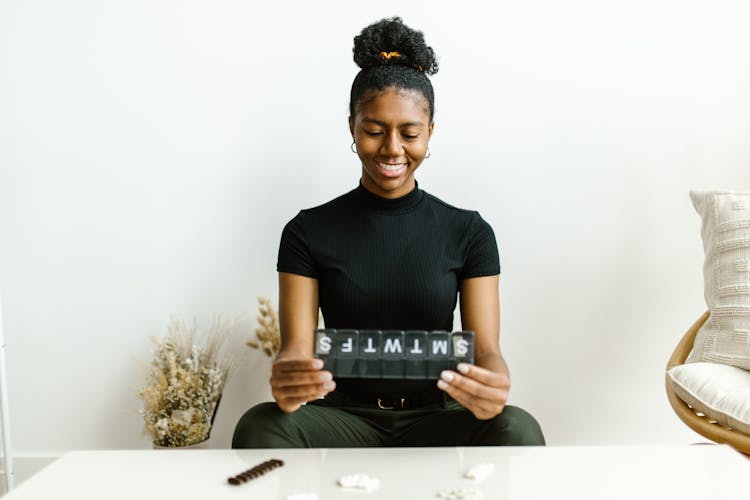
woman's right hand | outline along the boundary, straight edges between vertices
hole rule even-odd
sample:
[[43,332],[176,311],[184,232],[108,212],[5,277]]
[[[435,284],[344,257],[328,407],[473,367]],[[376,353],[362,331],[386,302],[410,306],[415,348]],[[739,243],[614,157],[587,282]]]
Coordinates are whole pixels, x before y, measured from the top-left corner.
[[303,404],[323,397],[330,392],[334,390],[336,385],[330,372],[322,370],[323,361],[319,359],[305,358],[283,358],[274,362],[270,379],[273,397],[281,410],[287,413],[295,411]]

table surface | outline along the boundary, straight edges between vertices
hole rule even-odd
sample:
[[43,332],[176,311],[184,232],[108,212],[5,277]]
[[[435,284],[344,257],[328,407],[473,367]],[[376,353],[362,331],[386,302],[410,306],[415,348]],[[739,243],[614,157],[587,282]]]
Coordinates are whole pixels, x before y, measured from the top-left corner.
[[[227,450],[133,450],[69,452],[20,485],[4,498],[11,500],[51,498],[60,499],[213,499],[287,499],[291,494],[316,493],[320,500],[435,499],[441,491],[451,488],[472,488],[480,492],[483,499],[673,499],[740,498],[747,494],[747,481],[750,476],[750,460],[727,446],[691,446],[509,447]],[[282,459],[286,465],[239,486],[228,485],[227,479],[271,458]],[[336,484],[341,475],[362,473],[379,478],[381,488],[371,493],[343,489]],[[494,472],[479,483],[463,477],[468,468],[479,463],[494,463]]]

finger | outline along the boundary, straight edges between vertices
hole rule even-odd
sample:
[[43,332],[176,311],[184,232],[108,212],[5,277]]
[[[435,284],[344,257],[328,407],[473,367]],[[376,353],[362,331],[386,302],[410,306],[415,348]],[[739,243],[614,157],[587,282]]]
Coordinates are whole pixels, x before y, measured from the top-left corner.
[[331,381],[323,384],[316,384],[296,386],[291,386],[275,391],[279,398],[279,399],[292,398],[315,398],[321,395],[329,392],[335,389],[335,383]]
[[285,412],[289,413],[297,410],[302,405],[310,401],[313,401],[321,398],[325,396],[325,393],[302,397],[294,397],[277,399],[277,406]]
[[438,380],[438,387],[450,395],[454,399],[465,407],[471,409],[491,410],[494,407],[500,406],[497,401],[493,401],[481,398],[473,394],[467,392],[442,380]]
[[297,372],[283,372],[274,374],[271,378],[271,383],[272,387],[281,387],[307,385],[326,383],[331,381],[333,377],[331,373],[327,371],[299,371]]
[[320,370],[324,364],[322,360],[310,358],[305,359],[297,358],[289,358],[275,361],[272,369],[284,372]]
[[295,411],[299,409],[300,407],[305,401],[296,399],[278,399],[276,403],[279,408],[286,413],[290,413]]
[[499,373],[474,365],[466,363],[459,363],[457,366],[457,371],[463,375],[478,381],[485,385],[496,387],[501,387],[509,383],[508,377],[504,374]]
[[449,395],[460,404],[471,412],[479,419],[488,419],[500,414],[505,405],[477,397],[447,383],[439,379],[438,387]]
[[470,394],[482,399],[486,399],[492,401],[496,401],[502,399],[507,393],[502,388],[486,385],[466,376],[463,376],[450,370],[446,370],[441,373],[441,380]]

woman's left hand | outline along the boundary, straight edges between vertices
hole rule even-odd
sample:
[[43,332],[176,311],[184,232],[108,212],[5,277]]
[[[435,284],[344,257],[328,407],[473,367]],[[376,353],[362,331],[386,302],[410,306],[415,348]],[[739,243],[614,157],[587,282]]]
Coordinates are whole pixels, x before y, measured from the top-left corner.
[[442,390],[463,406],[472,412],[477,419],[484,420],[491,419],[502,412],[507,401],[510,387],[510,378],[505,374],[492,371],[478,366],[460,362],[457,367],[458,372],[447,370],[443,371],[437,385]]

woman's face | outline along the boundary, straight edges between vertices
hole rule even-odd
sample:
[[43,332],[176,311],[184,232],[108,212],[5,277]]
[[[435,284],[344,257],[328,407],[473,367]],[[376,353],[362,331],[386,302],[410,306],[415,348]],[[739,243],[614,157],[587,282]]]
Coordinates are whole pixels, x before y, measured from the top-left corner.
[[350,128],[362,166],[362,184],[369,191],[384,198],[396,198],[408,194],[415,186],[414,173],[424,159],[434,123],[430,121],[428,104],[425,98],[418,92],[389,88],[360,103],[356,115],[349,118]]

